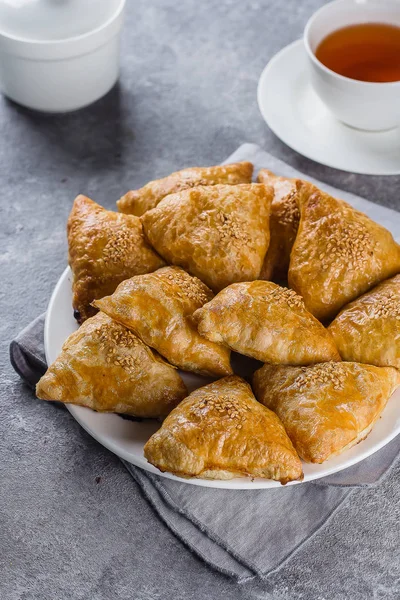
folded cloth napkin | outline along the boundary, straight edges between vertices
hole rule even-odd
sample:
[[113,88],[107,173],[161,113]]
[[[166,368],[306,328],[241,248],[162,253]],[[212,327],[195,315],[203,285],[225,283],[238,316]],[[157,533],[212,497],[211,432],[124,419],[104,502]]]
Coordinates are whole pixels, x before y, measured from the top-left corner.
[[[266,578],[280,569],[330,518],[350,496],[355,494],[357,488],[377,485],[388,473],[400,454],[400,435],[389,444],[369,458],[348,469],[314,482],[294,486],[261,490],[229,490],[205,488],[174,481],[151,474],[123,461],[158,515],[182,542],[214,568],[241,581],[257,577]],[[311,179],[251,144],[244,144],[226,162],[249,160],[255,164],[255,171],[264,167],[284,176],[305,178],[314,181],[317,185],[336,196],[340,196],[391,230],[394,235],[400,235],[400,214]],[[12,341],[10,348],[11,361],[15,369],[28,385],[32,388],[46,369],[43,338],[44,314],[35,320]]]

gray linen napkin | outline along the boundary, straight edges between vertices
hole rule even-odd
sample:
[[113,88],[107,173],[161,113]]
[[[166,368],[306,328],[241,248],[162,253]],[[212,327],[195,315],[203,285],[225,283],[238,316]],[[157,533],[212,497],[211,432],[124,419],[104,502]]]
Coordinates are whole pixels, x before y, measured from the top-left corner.
[[[223,490],[197,487],[163,478],[144,471],[124,461],[125,465],[158,515],[183,543],[214,568],[242,582],[257,576],[265,578],[279,570],[331,517],[349,497],[357,493],[357,488],[377,485],[388,473],[400,454],[400,435],[395,440],[368,459],[344,471],[314,482],[291,487],[276,488],[268,490]],[[265,166],[281,175],[310,179],[327,191],[346,200],[391,230],[396,237],[400,232],[400,214],[311,179],[251,144],[244,144],[226,161],[249,160],[255,164],[255,172]],[[28,385],[33,387],[46,368],[43,339],[44,314],[30,324],[10,345],[10,358],[15,369]]]

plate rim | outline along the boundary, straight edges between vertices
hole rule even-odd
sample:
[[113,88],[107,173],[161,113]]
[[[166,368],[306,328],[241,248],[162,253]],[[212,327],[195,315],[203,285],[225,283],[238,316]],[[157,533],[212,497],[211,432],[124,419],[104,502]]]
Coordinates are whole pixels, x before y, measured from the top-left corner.
[[[93,429],[81,416],[82,411],[94,412],[88,408],[65,403],[66,407],[73,417],[85,431],[103,446],[125,461],[152,474],[186,484],[217,489],[247,490],[252,489],[285,489],[290,486],[307,483],[330,476],[353,466],[374,454],[392,441],[400,432],[400,419],[397,427],[387,436],[368,450],[362,452],[338,467],[327,468],[321,473],[317,472],[310,475],[306,475],[302,481],[293,481],[283,486],[278,481],[258,478],[236,478],[229,480],[211,480],[199,478],[181,478],[167,472],[161,472],[143,458],[143,462],[135,462],[130,455]],[[52,292],[46,313],[44,331],[44,343],[46,360],[47,364],[51,363],[50,354],[51,343],[50,339],[54,312],[56,308],[57,297],[66,281],[73,275],[68,265],[59,278]]]
[[[274,123],[272,125],[270,118],[267,113],[263,99],[263,90],[269,74],[276,62],[280,60],[282,56],[293,51],[295,47],[301,47],[306,59],[306,56],[303,39],[300,38],[283,47],[275,54],[270,59],[263,69],[258,80],[257,89],[257,102],[259,110],[263,119],[273,134],[287,146],[302,156],[318,164],[340,171],[356,174],[374,176],[394,176],[400,174],[400,166],[395,169],[382,171],[369,169],[368,171],[360,169],[347,168],[345,163],[340,166],[333,161],[324,159],[321,160],[317,158],[319,152],[312,153],[302,148],[295,142],[291,141],[289,137],[277,127]],[[372,132],[361,132],[367,134]],[[379,135],[380,132],[374,132]]]

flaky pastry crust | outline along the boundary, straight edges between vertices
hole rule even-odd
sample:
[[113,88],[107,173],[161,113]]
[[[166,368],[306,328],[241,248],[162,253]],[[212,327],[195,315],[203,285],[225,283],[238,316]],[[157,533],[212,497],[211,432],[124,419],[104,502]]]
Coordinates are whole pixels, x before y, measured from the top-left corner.
[[300,216],[298,205],[298,194],[296,186],[296,180],[278,176],[266,169],[261,169],[258,174],[257,181],[263,184],[272,186],[274,190],[274,197],[271,205],[270,224],[270,241],[268,249],[259,278],[265,280],[272,280],[280,282],[287,281],[291,250],[297,233]]
[[166,196],[183,190],[201,185],[206,185],[225,184],[234,185],[244,183],[251,183],[253,169],[253,165],[249,162],[240,162],[231,164],[208,167],[198,167],[188,168],[175,172],[168,176],[158,180],[151,181],[139,190],[130,191],[121,198],[117,203],[119,211],[128,214],[133,214],[137,216],[141,216],[147,211],[155,208],[160,201]]
[[230,362],[230,352],[227,348],[209,341],[200,336],[190,318],[193,312],[213,297],[211,290],[197,278],[190,275],[178,267],[165,267],[153,273],[135,277],[121,283],[113,294],[95,302],[95,306],[134,332],[148,345],[155,349],[171,363],[184,370],[212,376],[224,376],[232,373]]
[[199,477],[213,479],[224,479],[247,476],[274,479],[283,483],[302,478],[302,465],[278,417],[255,400],[250,387],[244,380],[236,376],[232,376],[195,390],[167,417],[160,430],[151,437],[144,447],[144,454],[148,461],[162,471],[168,471],[182,477]]
[[218,291],[230,284],[239,281],[250,281],[258,278],[269,243],[269,213],[273,192],[272,188],[259,184],[243,184],[232,186],[222,185],[202,186],[167,196],[156,208],[144,214],[142,218],[145,232],[151,244],[168,263],[180,266],[203,281],[214,291]]
[[264,362],[281,364],[304,365],[327,361],[340,360],[338,351],[331,335],[318,320],[306,310],[303,300],[292,290],[267,281],[250,282],[233,284],[220,292],[209,302],[195,312],[192,318],[198,327],[199,333],[214,342],[224,344],[231,349]]
[[345,202],[334,198],[323,192],[310,183],[297,182],[301,218],[297,235],[292,249],[289,270],[289,285],[303,297],[308,310],[323,322],[333,318],[345,304],[353,300],[381,281],[400,272],[400,247],[394,240],[390,232]]
[[355,361],[380,366],[390,366],[400,369],[400,274],[383,282],[356,300],[344,307],[328,328],[336,343],[343,359],[347,361]]
[[139,417],[163,417],[187,395],[186,387],[176,370],[166,362],[131,332],[101,312],[87,320],[77,331],[70,335],[64,344],[61,353],[37,384],[36,393],[39,399],[59,401],[87,407],[100,412],[111,412],[124,413]]
[[150,246],[144,237],[140,218],[107,210],[83,195],[79,195],[75,200],[68,221],[69,264],[73,273],[73,306],[77,320],[80,324],[87,318],[94,315],[96,311],[91,304],[93,300],[112,293],[120,282],[135,275],[154,271],[165,264],[163,260]]
[[321,463],[351,447],[366,437],[385,407],[390,396],[400,383],[399,374],[395,369],[388,367],[384,368],[348,362],[329,362],[307,367],[298,367],[265,365],[253,375],[253,389],[258,400],[278,415],[300,457],[307,462]]

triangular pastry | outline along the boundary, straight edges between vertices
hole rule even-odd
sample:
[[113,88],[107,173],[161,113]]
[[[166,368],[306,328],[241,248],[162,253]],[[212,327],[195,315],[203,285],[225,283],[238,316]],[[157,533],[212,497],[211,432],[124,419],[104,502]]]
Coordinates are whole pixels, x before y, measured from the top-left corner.
[[164,178],[150,182],[140,189],[130,191],[121,198],[117,203],[118,208],[120,212],[140,216],[150,209],[155,208],[162,199],[169,194],[178,192],[183,190],[201,185],[227,184],[232,185],[244,183],[251,183],[253,170],[253,165],[249,162],[241,162],[231,164],[208,167],[200,167],[188,168],[175,172]]
[[271,205],[270,224],[270,241],[268,249],[259,278],[265,280],[286,281],[287,279],[291,251],[297,232],[300,216],[298,205],[297,196],[296,180],[278,176],[266,169],[262,169],[258,174],[257,181],[263,184],[272,186],[274,190],[274,197]]
[[211,341],[223,344],[236,351],[264,362],[282,364],[303,365],[341,359],[332,337],[319,321],[306,310],[303,300],[293,290],[281,287],[274,283],[266,281],[256,281],[247,283],[236,283],[219,292],[213,299],[195,312],[192,318],[198,327],[199,333]]
[[279,480],[282,484],[302,478],[302,465],[278,417],[255,400],[250,387],[244,380],[236,376],[230,376],[194,391],[166,418],[160,430],[151,437],[144,447],[144,454],[148,461],[162,471],[167,471],[182,477],[199,477],[209,479],[227,479],[246,476]]
[[142,218],[145,232],[151,244],[167,262],[180,266],[203,281],[212,289],[217,291],[236,281],[250,281],[258,278],[269,242],[269,211],[273,193],[273,188],[259,184],[243,184],[232,186],[224,185],[202,186],[171,195],[162,200],[156,208],[144,214]]
[[155,349],[171,363],[182,369],[205,375],[222,376],[232,373],[230,362],[230,352],[227,348],[209,341],[200,336],[190,318],[193,312],[213,297],[211,290],[197,278],[190,275],[178,267],[165,267],[153,273],[134,277],[121,283],[113,294],[95,302],[95,306],[133,331],[148,345]]
[[381,281],[400,272],[400,247],[394,240],[390,232],[345,202],[332,197],[307,182],[297,182],[301,217],[297,236],[292,249],[289,270],[289,285],[302,295],[309,311],[322,321],[332,319],[344,305],[353,300]]
[[395,369],[388,367],[384,368],[347,362],[331,362],[307,367],[297,367],[265,365],[253,375],[253,389],[258,400],[276,413],[281,420],[300,457],[307,462],[320,463],[345,451],[365,438],[384,409],[389,398],[400,382],[399,375]]
[[131,276],[154,271],[165,264],[145,240],[140,220],[136,217],[107,210],[83,195],[79,195],[75,200],[68,222],[69,263],[73,273],[73,305],[75,318],[80,323],[97,312],[90,304],[93,300],[112,293],[120,282]]
[[370,291],[348,305],[341,311],[328,328],[336,343],[342,358],[347,361],[354,361],[381,366],[390,366],[400,369],[400,274],[381,283]]
[[177,371],[147,346],[131,332],[102,313],[98,313],[86,321],[77,331],[70,335],[64,344],[61,353],[37,384],[36,393],[39,399],[59,401],[87,407],[100,412],[111,412],[124,413],[139,417],[163,417],[186,396],[187,390]]

